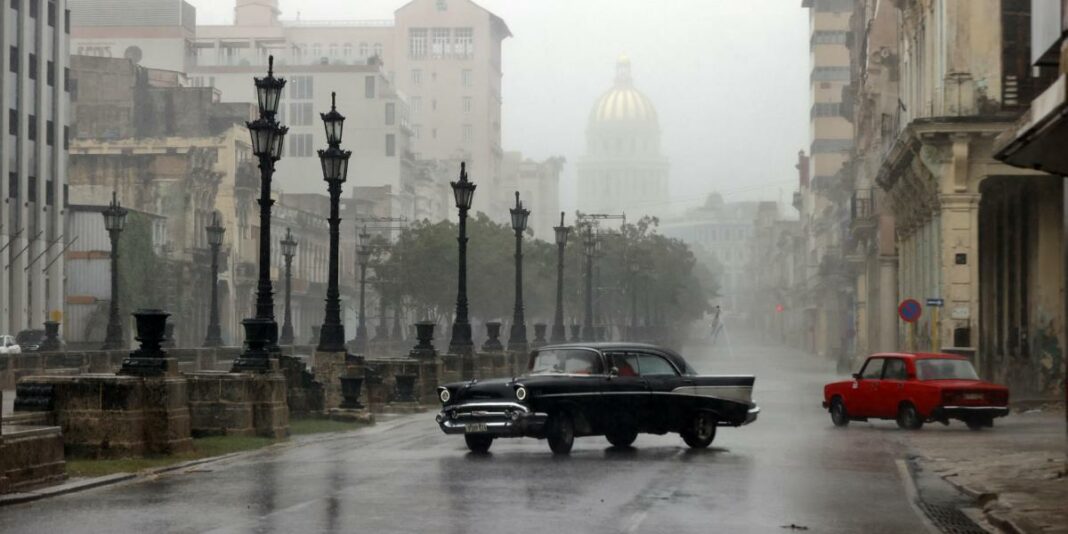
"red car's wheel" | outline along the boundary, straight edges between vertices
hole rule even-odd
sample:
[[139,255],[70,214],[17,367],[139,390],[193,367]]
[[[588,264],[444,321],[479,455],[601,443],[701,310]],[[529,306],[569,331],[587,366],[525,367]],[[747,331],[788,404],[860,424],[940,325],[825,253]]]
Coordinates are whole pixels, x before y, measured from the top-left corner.
[[847,411],[840,397],[836,397],[831,401],[830,414],[833,424],[837,427],[844,427],[848,425],[850,421]]
[[921,429],[924,423],[915,408],[911,403],[905,402],[899,408],[896,420],[898,426],[903,429],[910,430],[917,430]]

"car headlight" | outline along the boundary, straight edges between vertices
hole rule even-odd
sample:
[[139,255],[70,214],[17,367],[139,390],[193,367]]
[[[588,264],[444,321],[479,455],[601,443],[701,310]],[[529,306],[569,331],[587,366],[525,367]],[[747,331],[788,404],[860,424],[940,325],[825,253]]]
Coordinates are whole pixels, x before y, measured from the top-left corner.
[[526,399],[528,395],[526,388],[522,386],[516,387],[515,393],[517,400],[522,401]]
[[442,403],[446,403],[450,400],[451,396],[451,395],[448,389],[443,388],[440,392],[439,397]]

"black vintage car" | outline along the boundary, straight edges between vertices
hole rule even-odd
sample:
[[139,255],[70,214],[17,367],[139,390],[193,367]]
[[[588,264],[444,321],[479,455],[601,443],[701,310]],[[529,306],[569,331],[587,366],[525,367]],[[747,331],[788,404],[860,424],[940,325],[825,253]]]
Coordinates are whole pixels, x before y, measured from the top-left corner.
[[546,438],[553,453],[566,454],[571,450],[575,436],[604,435],[613,446],[625,447],[633,443],[638,433],[663,434],[676,431],[691,448],[706,448],[713,440],[718,426],[740,426],[754,422],[760,409],[750,400],[755,377],[750,375],[730,376],[699,375],[678,353],[651,345],[624,343],[592,343],[545,346],[531,353],[526,373],[520,377],[452,383],[438,387],[442,408],[436,419],[445,434],[463,434],[469,449],[474,452],[486,452],[496,437],[524,437]]

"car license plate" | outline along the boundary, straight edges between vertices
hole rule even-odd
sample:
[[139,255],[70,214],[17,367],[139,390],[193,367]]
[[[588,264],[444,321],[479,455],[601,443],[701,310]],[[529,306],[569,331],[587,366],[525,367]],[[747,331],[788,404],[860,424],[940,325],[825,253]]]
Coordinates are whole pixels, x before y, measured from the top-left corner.
[[967,393],[969,394],[964,394],[963,397],[966,400],[983,400],[983,395],[979,393]]
[[483,423],[473,423],[471,424],[465,424],[465,433],[483,433],[488,431],[487,424]]

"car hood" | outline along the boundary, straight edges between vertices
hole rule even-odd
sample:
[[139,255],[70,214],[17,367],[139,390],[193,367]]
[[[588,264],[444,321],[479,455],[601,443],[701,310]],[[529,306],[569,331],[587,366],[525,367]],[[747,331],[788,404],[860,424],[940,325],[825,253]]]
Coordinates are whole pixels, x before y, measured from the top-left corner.
[[451,398],[448,404],[454,404],[459,402],[495,400],[515,401],[515,389],[519,384],[529,387],[552,382],[559,381],[562,375],[550,375],[525,375],[518,377],[510,378],[482,379],[446,384],[441,386],[449,390]]

